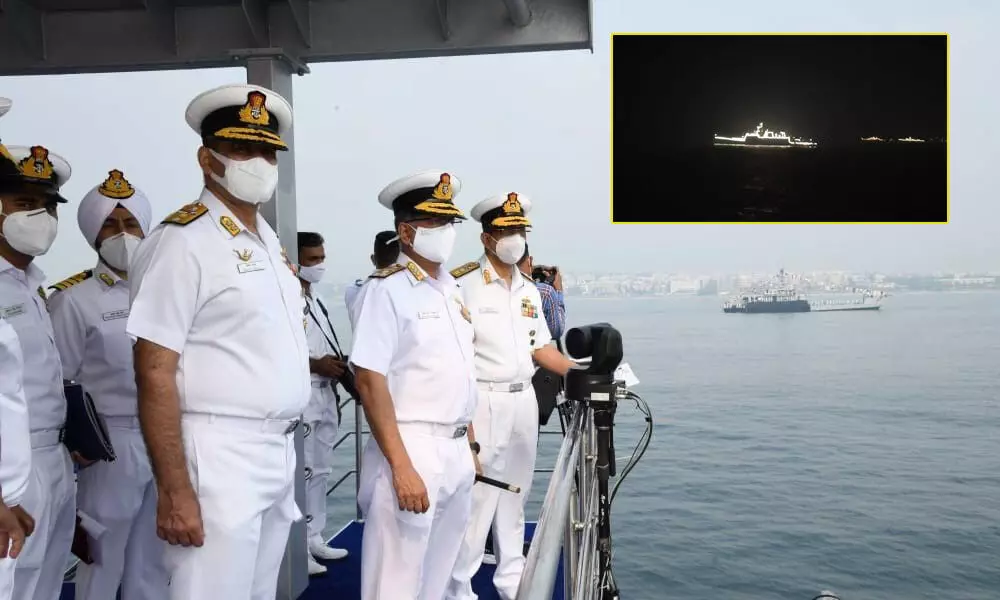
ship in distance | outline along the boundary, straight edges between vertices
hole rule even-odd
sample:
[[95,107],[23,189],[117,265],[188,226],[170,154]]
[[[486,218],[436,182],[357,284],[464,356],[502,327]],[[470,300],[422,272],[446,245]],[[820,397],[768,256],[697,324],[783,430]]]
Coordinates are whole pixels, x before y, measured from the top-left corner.
[[858,297],[847,299],[835,299],[819,301],[810,301],[791,284],[789,275],[782,269],[774,279],[740,293],[738,297],[727,301],[723,306],[724,313],[758,314],[763,313],[792,313],[873,310],[879,310],[885,294],[878,290],[860,290]]
[[792,136],[783,131],[775,132],[765,128],[763,123],[759,123],[754,130],[735,137],[722,136],[714,134],[714,146],[761,147],[812,148],[817,146],[816,142]]

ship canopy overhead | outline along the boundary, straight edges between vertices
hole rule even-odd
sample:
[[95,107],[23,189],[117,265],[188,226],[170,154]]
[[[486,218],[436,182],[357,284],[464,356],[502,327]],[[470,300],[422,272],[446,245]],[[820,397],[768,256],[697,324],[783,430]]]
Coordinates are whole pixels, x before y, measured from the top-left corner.
[[294,63],[299,74],[307,72],[307,63],[554,50],[592,49],[592,0],[43,0],[0,0],[0,75],[30,75],[226,67],[240,66],[247,57],[279,55]]

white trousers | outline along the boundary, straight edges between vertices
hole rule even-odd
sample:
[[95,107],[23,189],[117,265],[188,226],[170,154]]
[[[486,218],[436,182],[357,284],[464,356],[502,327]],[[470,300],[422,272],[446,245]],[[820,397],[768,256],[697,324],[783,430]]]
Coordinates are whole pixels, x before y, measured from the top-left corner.
[[8,558],[0,559],[0,600],[13,600],[14,578],[16,559]]
[[170,579],[169,600],[275,600],[280,565],[288,539],[291,523],[302,517],[294,501],[294,481],[296,462],[293,436],[265,426],[265,421],[225,417],[208,420],[184,417],[182,421],[183,440],[189,474],[200,503],[205,536],[202,547],[165,546],[164,560]]
[[482,564],[486,540],[492,523],[494,551],[497,561],[493,582],[502,600],[514,600],[525,563],[523,553],[525,516],[524,507],[530,493],[536,459],[538,434],[538,408],[533,388],[529,386],[520,392],[499,392],[480,389],[479,400],[473,422],[476,440],[481,446],[480,461],[485,475],[521,487],[521,494],[515,494],[482,484],[474,486],[472,516],[449,588],[448,599],[469,600],[478,598],[472,589],[471,580]]
[[327,492],[332,471],[333,451],[339,431],[339,423],[336,406],[336,397],[331,387],[317,388],[313,387],[309,408],[304,414],[305,426],[303,461],[306,469],[306,505],[305,509],[307,524],[308,540],[324,542],[323,534],[327,521]]
[[20,600],[58,600],[70,555],[76,520],[76,479],[68,452],[61,442],[33,448],[30,481],[21,505],[35,520],[35,532],[27,539],[22,553],[16,561],[13,598]]
[[401,424],[400,432],[411,461],[427,489],[430,504],[428,512],[419,514],[399,509],[390,468],[373,437],[368,440],[362,460],[361,483],[358,501],[365,517],[362,551],[361,600],[440,600],[444,597],[469,519],[475,471],[467,437],[448,438],[421,431],[418,427]]
[[120,585],[125,600],[164,600],[168,597],[167,576],[162,557],[165,544],[156,534],[157,493],[145,445],[136,418],[106,417],[110,437],[117,456],[114,462],[99,462],[78,472],[78,508],[107,529],[99,538],[90,540],[91,552],[95,562],[91,566],[80,562],[76,574],[76,600],[106,600],[114,598]]

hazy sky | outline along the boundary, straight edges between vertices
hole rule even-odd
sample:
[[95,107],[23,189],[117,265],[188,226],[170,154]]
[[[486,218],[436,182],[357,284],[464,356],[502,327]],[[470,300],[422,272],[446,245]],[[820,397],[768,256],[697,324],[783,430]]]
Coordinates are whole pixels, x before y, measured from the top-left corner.
[[[567,271],[608,270],[704,273],[749,270],[871,269],[876,270],[1000,270],[998,172],[1000,43],[995,34],[1000,5],[986,0],[816,0],[715,0],[697,3],[662,0],[595,0],[595,51],[312,65],[312,73],[295,81],[298,220],[328,237],[329,281],[348,281],[368,273],[372,235],[391,224],[391,214],[376,203],[377,192],[391,180],[419,169],[444,168],[464,180],[457,203],[467,209],[486,196],[512,190],[533,197],[531,248],[538,262],[562,264]],[[943,31],[951,34],[951,224],[923,226],[685,225],[611,225],[609,213],[609,32],[655,30],[678,32],[723,31]],[[0,94],[14,99],[14,108],[0,123],[3,141],[11,145],[41,144],[69,159],[75,173],[63,192],[74,202],[116,167],[151,197],[156,219],[195,199],[201,183],[194,156],[199,140],[182,119],[191,97],[211,86],[245,80],[242,68],[160,73],[5,78]],[[61,233],[52,251],[38,262],[53,281],[94,265],[94,256],[77,229],[74,203],[62,209]],[[477,223],[463,224],[454,264],[479,255]]]

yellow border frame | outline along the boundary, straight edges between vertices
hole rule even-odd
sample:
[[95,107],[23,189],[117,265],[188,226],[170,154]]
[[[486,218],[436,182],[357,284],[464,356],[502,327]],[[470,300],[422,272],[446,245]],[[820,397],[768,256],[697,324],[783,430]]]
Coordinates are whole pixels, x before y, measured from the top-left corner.
[[[655,225],[678,224],[705,225],[891,225],[942,225],[950,223],[951,195],[951,148],[950,125],[951,110],[950,95],[951,88],[950,71],[950,35],[946,32],[611,32],[609,43],[609,63],[610,79],[609,83],[610,125],[609,153],[610,187],[609,191],[610,201],[609,219],[612,225]],[[614,78],[613,74],[614,66],[613,52],[615,36],[817,36],[945,36],[946,42],[946,220],[926,222],[875,222],[869,221],[847,222],[832,222],[828,221],[814,222],[731,221],[725,222],[702,221],[664,222],[637,222],[615,221],[613,215],[613,166]]]

